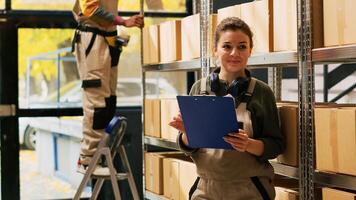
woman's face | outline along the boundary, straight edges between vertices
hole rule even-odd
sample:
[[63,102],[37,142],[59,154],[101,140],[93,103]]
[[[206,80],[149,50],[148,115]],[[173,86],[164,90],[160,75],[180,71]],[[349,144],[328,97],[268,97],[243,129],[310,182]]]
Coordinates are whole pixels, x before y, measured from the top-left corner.
[[230,30],[224,31],[226,32],[221,32],[219,42],[218,40],[217,46],[215,50],[215,55],[220,63],[222,69],[229,73],[244,73],[244,70],[247,64],[248,59],[251,55],[250,40],[246,34],[239,30],[234,31]]

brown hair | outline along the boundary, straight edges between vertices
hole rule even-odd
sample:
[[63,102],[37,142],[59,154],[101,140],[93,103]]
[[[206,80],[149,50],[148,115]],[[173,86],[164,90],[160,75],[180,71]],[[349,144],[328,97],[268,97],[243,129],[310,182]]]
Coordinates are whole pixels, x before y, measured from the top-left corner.
[[252,50],[253,46],[253,39],[252,41],[253,34],[250,28],[244,21],[237,17],[229,17],[222,20],[217,27],[215,34],[214,47],[216,48],[221,35],[221,32],[225,32],[229,30],[232,31],[240,30],[248,36],[250,40],[250,47]]

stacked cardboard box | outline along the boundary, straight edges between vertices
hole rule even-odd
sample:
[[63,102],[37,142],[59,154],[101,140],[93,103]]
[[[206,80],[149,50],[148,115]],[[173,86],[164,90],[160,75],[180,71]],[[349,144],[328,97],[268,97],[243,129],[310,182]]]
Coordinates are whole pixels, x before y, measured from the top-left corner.
[[299,198],[299,192],[298,194],[299,185],[298,180],[292,179],[285,177],[277,175],[276,174],[274,181],[275,188],[276,192],[276,195],[275,200],[298,200]]
[[262,0],[260,1],[256,1],[248,3],[241,4],[241,19],[245,21],[249,25],[251,29],[254,34],[253,42],[254,44],[253,53],[267,53],[273,51],[273,0]]
[[278,103],[278,107],[280,120],[281,128],[282,133],[285,138],[286,144],[286,148],[283,154],[282,154],[277,157],[277,161],[284,164],[294,166],[298,166],[298,107],[297,103],[293,103],[291,102],[289,103]]
[[163,195],[169,199],[176,200],[188,200],[189,191],[197,177],[196,169],[195,165],[190,158],[183,154],[179,152],[163,152],[149,153],[145,152],[145,181],[146,189],[156,194]]
[[352,200],[356,199],[356,194],[354,193],[347,192],[339,190],[328,188],[322,188],[322,194],[323,200]]
[[275,200],[299,200],[299,194],[296,190],[280,187],[275,187],[276,193],[276,195]]
[[356,44],[356,12],[353,10],[356,6],[356,1],[352,0],[337,0],[339,1],[331,0],[323,0],[324,14],[324,40],[325,46],[333,46],[349,44]]
[[163,194],[163,158],[164,157],[159,154],[153,153],[147,153],[146,151],[145,156],[145,173],[144,171],[145,177],[145,188],[148,190],[157,194]]
[[273,0],[273,15],[274,13],[273,21],[274,47],[274,51],[286,51],[297,50],[297,5],[296,0]]
[[160,48],[159,40],[160,36],[159,29],[159,25],[153,25],[143,28],[143,62],[144,64],[148,64],[159,63],[160,61],[160,53],[159,46]]
[[[181,34],[182,41],[181,39],[182,45],[182,60],[192,60],[192,59],[200,57],[200,18],[199,14],[197,14],[190,16],[186,17],[181,20]],[[210,48],[212,51],[213,47],[213,37],[216,29],[217,21],[217,15],[211,15],[210,22],[211,20],[211,32],[209,33],[211,37],[210,44]]]
[[195,164],[187,160],[178,159],[174,158],[165,158],[163,162],[164,180],[164,196],[170,199],[175,200],[187,200],[190,189],[197,177],[196,169]]
[[316,169],[319,170],[347,174],[356,176],[356,162],[349,162],[352,160],[356,160],[356,107],[332,107],[330,108],[326,107],[324,108],[315,108],[315,129],[316,151]]
[[179,113],[179,107],[176,98],[173,99],[169,98],[165,98],[167,99],[162,99],[160,100],[161,104],[161,109],[160,107],[161,113],[161,120],[160,124],[161,130],[161,138],[163,138],[172,141],[176,141],[177,136],[178,134],[178,130],[168,125],[170,121],[172,121],[175,116]]
[[161,63],[171,62],[179,60],[181,60],[181,55],[182,51],[181,46],[181,21],[179,20],[175,20],[173,21],[169,21],[161,23],[159,27],[160,31],[160,59]]
[[231,6],[224,8],[218,9],[218,11],[217,20],[218,24],[224,19],[230,17],[239,17],[240,19],[241,15],[241,6],[237,5],[233,5],[235,6]]
[[159,137],[157,138],[161,137],[161,104],[159,99],[145,99],[144,106],[145,110],[144,111],[144,134],[148,136]]
[[250,27],[253,34],[253,40],[254,46],[252,52],[255,53],[266,53],[272,51],[273,49],[273,4],[272,0],[262,0],[260,1],[256,1],[248,3],[232,6],[218,10],[218,21],[220,21],[227,17],[238,17],[245,21]]

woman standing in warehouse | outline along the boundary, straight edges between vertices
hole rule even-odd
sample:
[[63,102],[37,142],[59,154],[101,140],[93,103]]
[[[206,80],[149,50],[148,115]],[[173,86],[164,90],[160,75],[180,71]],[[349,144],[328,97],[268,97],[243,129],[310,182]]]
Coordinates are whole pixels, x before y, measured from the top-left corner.
[[231,144],[234,150],[214,149],[201,148],[197,149],[189,147],[189,145],[181,115],[177,115],[169,124],[180,131],[177,142],[181,150],[191,156],[196,165],[199,177],[192,191],[191,200],[214,199],[245,200],[275,199],[275,192],[273,184],[274,170],[268,160],[275,158],[283,152],[285,144],[280,130],[276,103],[273,92],[265,83],[252,77],[247,68],[247,62],[253,47],[253,34],[247,24],[235,16],[221,21],[216,30],[214,44],[214,55],[217,59],[218,68],[208,77],[197,81],[190,90],[190,95],[212,94],[218,96],[232,95],[235,99],[237,117],[243,124],[243,128],[237,132],[229,134],[223,138],[227,143]]

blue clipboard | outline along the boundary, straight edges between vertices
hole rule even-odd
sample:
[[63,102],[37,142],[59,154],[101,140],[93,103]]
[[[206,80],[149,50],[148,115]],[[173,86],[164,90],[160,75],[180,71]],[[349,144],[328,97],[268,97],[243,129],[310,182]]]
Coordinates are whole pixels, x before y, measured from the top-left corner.
[[205,148],[228,149],[232,149],[231,145],[223,140],[223,137],[229,133],[238,131],[239,128],[235,110],[234,101],[233,97],[223,96],[177,96],[179,106],[188,139],[189,146],[195,148]]

